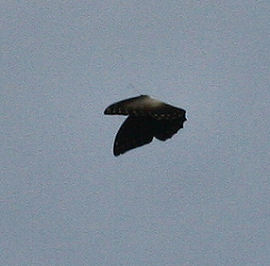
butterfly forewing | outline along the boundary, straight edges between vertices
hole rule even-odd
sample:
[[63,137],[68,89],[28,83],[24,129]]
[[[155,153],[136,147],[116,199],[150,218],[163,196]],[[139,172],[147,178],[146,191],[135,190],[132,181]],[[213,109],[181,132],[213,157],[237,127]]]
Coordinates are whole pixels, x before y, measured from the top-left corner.
[[149,115],[158,120],[163,119],[173,119],[185,116],[185,110],[173,106],[157,100],[153,99],[146,95],[141,95],[141,96],[130,98],[129,99],[117,102],[111,105],[105,110],[104,114],[117,115],[126,115],[141,116],[145,116]]
[[124,122],[120,128],[116,136],[114,144],[114,155],[117,156],[117,155],[125,153],[127,151],[135,148],[149,143],[152,141],[154,134],[153,119],[149,117],[135,117],[129,116]]

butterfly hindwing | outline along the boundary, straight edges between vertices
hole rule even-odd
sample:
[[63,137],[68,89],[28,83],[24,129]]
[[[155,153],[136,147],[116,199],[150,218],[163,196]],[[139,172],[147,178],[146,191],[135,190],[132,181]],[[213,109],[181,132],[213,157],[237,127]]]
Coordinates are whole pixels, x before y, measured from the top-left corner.
[[183,128],[184,119],[178,118],[179,119],[165,120],[158,120],[155,125],[155,134],[154,136],[158,139],[164,141],[170,138],[175,134],[177,133],[180,128]]

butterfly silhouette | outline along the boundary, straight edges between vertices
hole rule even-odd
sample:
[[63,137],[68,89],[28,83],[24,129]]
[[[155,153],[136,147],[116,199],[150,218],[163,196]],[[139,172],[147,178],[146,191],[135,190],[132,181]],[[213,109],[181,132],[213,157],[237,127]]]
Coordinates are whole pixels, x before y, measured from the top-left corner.
[[186,120],[185,116],[186,112],[185,110],[173,106],[152,98],[147,95],[140,95],[140,96],[131,98],[114,103],[105,109],[104,114],[111,115],[128,115],[127,119],[122,124],[115,138],[113,152],[115,156],[122,154],[132,149],[142,146],[151,142],[154,137],[162,141],[164,141],[170,138],[181,128],[183,128],[183,124]]

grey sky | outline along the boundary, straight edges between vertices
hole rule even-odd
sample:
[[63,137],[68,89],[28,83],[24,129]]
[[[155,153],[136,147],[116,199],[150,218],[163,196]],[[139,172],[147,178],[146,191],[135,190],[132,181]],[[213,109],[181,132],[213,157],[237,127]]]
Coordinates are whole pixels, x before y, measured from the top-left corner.
[[[117,1],[0,1],[1,54],[0,101],[1,175],[0,182],[0,265],[268,265],[270,260],[270,199],[269,195],[270,121],[270,50],[270,1],[156,1]],[[186,110],[188,120],[178,134],[164,143],[155,140],[149,145],[136,149],[116,158],[111,154],[114,137],[124,117],[104,116],[103,111],[110,103],[139,94],[147,94]]]

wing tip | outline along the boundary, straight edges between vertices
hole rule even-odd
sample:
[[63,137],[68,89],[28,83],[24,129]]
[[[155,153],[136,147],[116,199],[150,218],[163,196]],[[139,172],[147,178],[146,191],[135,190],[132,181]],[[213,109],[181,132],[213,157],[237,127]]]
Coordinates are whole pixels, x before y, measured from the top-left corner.
[[117,115],[121,114],[121,110],[118,109],[114,106],[110,106],[106,108],[104,112],[105,115]]
[[109,114],[109,110],[108,109],[110,108],[106,108],[104,111],[104,114]]

